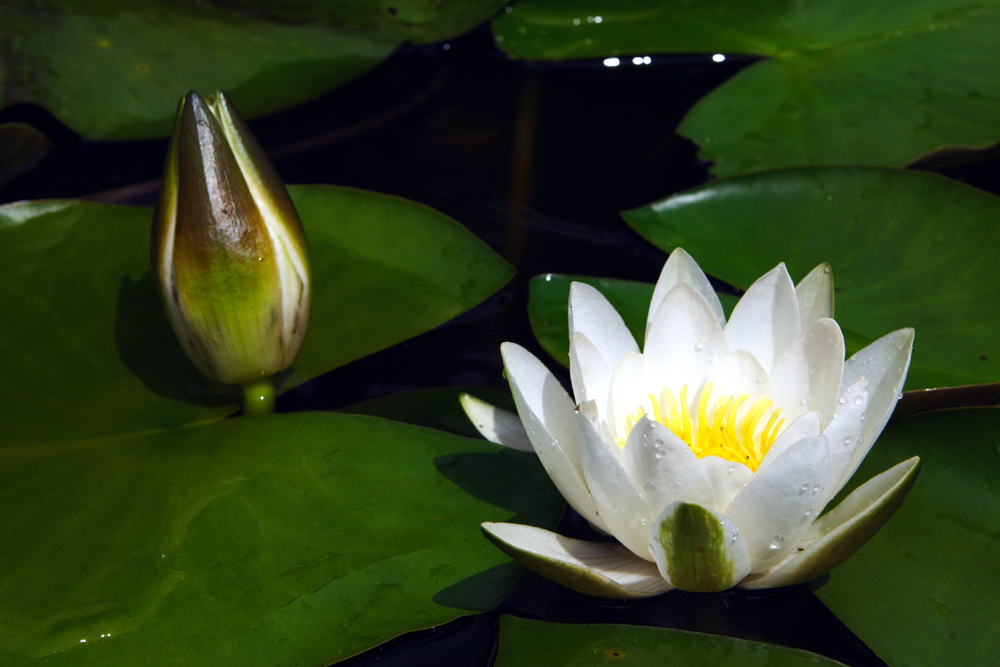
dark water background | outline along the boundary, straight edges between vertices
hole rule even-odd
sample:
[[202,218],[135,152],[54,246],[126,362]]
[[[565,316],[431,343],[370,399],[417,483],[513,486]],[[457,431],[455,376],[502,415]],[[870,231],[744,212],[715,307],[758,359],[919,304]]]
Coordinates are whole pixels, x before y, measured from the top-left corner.
[[[458,220],[517,268],[515,279],[485,303],[436,330],[336,370],[280,397],[278,411],[334,409],[386,394],[433,386],[504,386],[498,344],[512,339],[548,360],[533,338],[527,319],[528,280],[545,272],[592,275],[654,282],[667,256],[626,227],[618,213],[708,181],[708,165],[696,161],[696,146],[672,133],[686,112],[699,99],[754,59],[733,56],[718,64],[707,56],[653,56],[651,64],[635,66],[627,58],[615,69],[594,61],[534,65],[511,61],[494,49],[487,27],[446,44],[403,48],[366,76],[315,101],[250,124],[286,182],[345,185],[397,195],[429,205]],[[527,572],[498,611],[464,618],[439,627],[406,635],[349,660],[342,665],[491,665],[497,651],[497,625],[500,613],[560,622],[642,624],[716,633],[803,648],[853,665],[884,666],[804,585],[774,591],[709,594],[672,593],[636,603],[605,602],[582,596]],[[36,167],[0,184],[0,202],[42,198],[82,197],[127,204],[152,204],[166,149],[166,140],[115,143],[83,141],[39,108],[23,105],[0,111],[0,120],[32,123],[53,139],[57,147]],[[996,193],[1000,168],[995,161],[950,170],[947,175]],[[558,530],[564,534],[588,536],[586,523],[570,511]]]

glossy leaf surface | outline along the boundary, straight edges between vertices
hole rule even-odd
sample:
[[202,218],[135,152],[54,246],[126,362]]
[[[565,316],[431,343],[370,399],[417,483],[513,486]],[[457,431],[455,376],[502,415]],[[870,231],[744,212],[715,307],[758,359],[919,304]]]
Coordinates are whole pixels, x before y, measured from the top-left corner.
[[0,5],[0,24],[13,39],[0,55],[0,84],[3,105],[19,102],[40,103],[73,130],[90,138],[133,139],[168,135],[178,100],[192,88],[207,94],[221,88],[227,92],[247,119],[299,104],[338,86],[373,68],[403,42],[432,42],[458,35],[488,19],[504,2],[398,0],[388,3],[360,0],[332,3],[305,0],[276,4],[253,0],[221,3],[49,0],[40,3],[21,1]]
[[721,636],[672,629],[625,625],[592,625],[548,623],[504,616],[500,625],[500,647],[496,667],[527,667],[543,664],[553,667],[582,667],[612,664],[631,665],[683,665],[687,667],[714,667],[799,666],[836,667],[841,663],[804,651]]
[[[0,312],[4,321],[18,323],[0,332],[0,354],[6,361],[0,392],[7,416],[0,443],[19,444],[60,441],[161,430],[222,416],[235,410],[239,394],[210,384],[198,374],[179,346],[169,325],[149,267],[150,209],[51,200],[0,207],[0,263],[7,268],[0,280]],[[511,268],[460,225],[427,207],[397,198],[349,189],[314,186],[291,188],[309,240],[313,269],[313,303],[310,330],[284,389],[437,326],[486,298],[510,278]]]
[[0,449],[0,529],[6,540],[0,558],[0,665],[140,665],[213,666],[223,664],[269,667],[290,664],[321,667],[401,634],[494,607],[504,596],[521,571],[479,534],[480,521],[512,520],[554,527],[563,504],[537,459],[484,442],[369,417],[323,413],[301,413],[232,419],[162,431]]
[[662,53],[742,54],[762,57],[700,101],[679,127],[679,133],[701,144],[700,158],[713,161],[715,174],[726,175],[799,164],[860,164],[903,166],[930,152],[955,146],[983,148],[1000,140],[1000,83],[992,66],[1000,57],[1000,6],[995,2],[925,0],[905,3],[879,2],[860,12],[851,2],[792,3],[764,0],[736,3],[720,0],[705,2],[625,0],[614,4],[565,0],[526,0],[493,22],[497,45],[516,58],[559,59],[622,56],[620,68],[631,67],[631,57]]
[[945,410],[892,423],[881,436],[850,483],[848,490],[909,456],[920,455],[922,463],[920,476],[901,508],[871,542],[831,573],[831,578],[817,593],[824,603],[890,665],[920,667],[946,664],[963,665],[991,664],[1000,650],[1000,569],[1000,451],[996,435],[1000,426],[1000,409]]
[[[535,459],[482,442],[370,417],[317,413],[219,419],[235,410],[238,395],[201,379],[174,339],[148,267],[150,209],[46,200],[0,207],[0,259],[7,268],[0,283],[0,311],[9,325],[0,334],[0,354],[7,365],[0,387],[5,414],[0,453],[0,531],[7,545],[0,556],[0,664],[141,665],[155,657],[163,665],[325,665],[405,633],[495,606],[520,572],[479,534],[480,521],[509,519],[554,526],[564,504]],[[373,193],[320,186],[292,188],[313,256],[313,317],[303,352],[285,381],[285,388],[438,325],[488,296],[510,278],[511,268],[454,221],[422,205]]]
[[906,389],[974,384],[997,380],[1000,375],[1000,310],[990,307],[1000,289],[997,246],[1000,241],[1000,198],[932,174],[877,168],[805,168],[777,171],[720,180],[622,214],[637,231],[663,250],[684,247],[707,273],[743,289],[782,260],[797,281],[824,261],[832,266],[835,289],[835,317],[843,329],[849,355],[884,334],[908,326],[917,332]]

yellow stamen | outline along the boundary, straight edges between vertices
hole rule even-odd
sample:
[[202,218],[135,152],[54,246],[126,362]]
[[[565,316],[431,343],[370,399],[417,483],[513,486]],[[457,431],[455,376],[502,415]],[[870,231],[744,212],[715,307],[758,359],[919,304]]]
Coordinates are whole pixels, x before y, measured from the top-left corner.
[[[664,388],[658,400],[655,394],[648,394],[652,414],[647,414],[646,406],[639,406],[635,412],[625,417],[625,436],[614,439],[623,448],[631,431],[644,415],[669,429],[690,447],[698,457],[717,456],[723,459],[744,464],[755,471],[785,424],[785,420],[780,418],[782,408],[772,409],[773,400],[767,397],[758,398],[740,418],[740,409],[749,398],[748,394],[721,397],[713,403],[711,399],[713,383],[705,383],[697,405],[696,414],[692,416],[687,397],[687,384],[681,388],[679,402],[670,389]],[[769,417],[758,435],[757,428],[765,416]]]

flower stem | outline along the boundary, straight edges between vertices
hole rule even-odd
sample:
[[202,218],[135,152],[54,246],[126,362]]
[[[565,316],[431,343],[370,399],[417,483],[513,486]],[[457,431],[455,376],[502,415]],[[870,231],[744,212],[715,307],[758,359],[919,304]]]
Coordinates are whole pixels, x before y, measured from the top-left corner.
[[257,415],[273,413],[275,402],[275,385],[273,376],[270,376],[249,381],[241,385],[243,393],[243,415]]

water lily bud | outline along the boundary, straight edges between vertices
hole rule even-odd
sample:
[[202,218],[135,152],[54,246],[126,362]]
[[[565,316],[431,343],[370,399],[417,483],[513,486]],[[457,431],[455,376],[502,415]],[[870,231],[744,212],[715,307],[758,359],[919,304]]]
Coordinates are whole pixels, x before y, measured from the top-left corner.
[[172,326],[192,362],[206,377],[224,384],[246,384],[260,381],[290,366],[299,352],[309,321],[310,279],[306,242],[301,223],[286,189],[263,150],[222,93],[203,99],[193,90],[180,102],[152,226],[151,259]]

